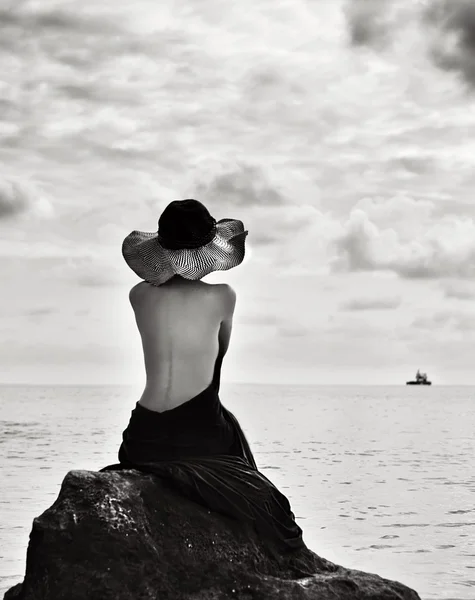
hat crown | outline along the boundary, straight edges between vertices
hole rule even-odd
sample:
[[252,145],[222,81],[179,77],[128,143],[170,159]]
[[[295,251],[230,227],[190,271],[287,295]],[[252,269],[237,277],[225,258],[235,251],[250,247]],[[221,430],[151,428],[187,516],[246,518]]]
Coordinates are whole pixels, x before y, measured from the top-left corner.
[[181,200],[173,201],[165,208],[158,221],[158,236],[162,247],[170,249],[197,248],[208,243],[214,238],[216,231],[216,222],[207,209],[202,203],[194,199]]

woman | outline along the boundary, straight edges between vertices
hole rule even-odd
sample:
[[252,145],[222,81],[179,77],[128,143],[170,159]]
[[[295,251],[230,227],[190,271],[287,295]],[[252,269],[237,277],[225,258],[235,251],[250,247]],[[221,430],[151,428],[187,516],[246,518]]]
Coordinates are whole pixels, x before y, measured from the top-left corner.
[[252,522],[262,537],[271,539],[283,549],[304,549],[301,530],[295,522],[288,501],[266,477],[259,473],[247,441],[236,419],[220,402],[219,391],[221,363],[229,345],[236,294],[227,284],[210,285],[199,280],[212,271],[229,269],[240,264],[244,257],[247,232],[240,220],[224,219],[216,222],[204,205],[193,199],[171,202],[160,217],[158,233],[133,232],[123,241],[123,255],[127,263],[143,281],[130,290],[130,298],[142,340],[146,372],[145,389],[132,414],[119,451],[119,464],[104,469],[133,468],[170,478],[181,491],[210,508],[236,518]]

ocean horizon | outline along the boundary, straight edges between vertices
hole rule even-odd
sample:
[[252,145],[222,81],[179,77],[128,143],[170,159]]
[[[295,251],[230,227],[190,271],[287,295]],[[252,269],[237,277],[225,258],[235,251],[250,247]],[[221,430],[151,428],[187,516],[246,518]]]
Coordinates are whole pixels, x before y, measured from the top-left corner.
[[[408,387],[405,382],[401,383],[389,383],[385,384],[377,383],[364,383],[366,384],[347,382],[349,383],[317,383],[297,381],[293,382],[247,381],[226,380],[224,378],[220,381],[222,386],[228,385],[235,386],[268,386],[297,387],[332,388],[348,387],[355,388],[393,388]],[[0,381],[0,387],[17,387],[34,388],[47,386],[50,387],[59,387],[66,388],[70,387],[79,388],[85,387],[126,388],[142,391],[145,384],[140,385],[136,383],[86,382],[58,382],[52,381],[37,383]],[[475,388],[475,383],[444,383],[440,384],[432,382],[431,386],[419,386],[426,388],[442,388],[446,389],[461,388]]]

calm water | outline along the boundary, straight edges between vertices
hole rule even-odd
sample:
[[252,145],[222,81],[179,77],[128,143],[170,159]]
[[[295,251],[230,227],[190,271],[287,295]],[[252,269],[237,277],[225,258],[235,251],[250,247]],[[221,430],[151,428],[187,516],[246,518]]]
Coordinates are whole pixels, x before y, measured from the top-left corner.
[[[223,384],[221,399],[241,420],[262,471],[287,494],[310,547],[322,556],[346,566],[376,572],[384,577],[398,579],[417,590],[424,600],[475,599],[475,478],[473,471],[475,416],[475,388],[456,388],[256,386]],[[0,443],[2,447],[2,498],[0,502],[0,591],[22,579],[31,521],[53,503],[65,473],[71,469],[98,469],[115,461],[119,439],[137,397],[137,389],[111,387],[1,387],[2,414]]]

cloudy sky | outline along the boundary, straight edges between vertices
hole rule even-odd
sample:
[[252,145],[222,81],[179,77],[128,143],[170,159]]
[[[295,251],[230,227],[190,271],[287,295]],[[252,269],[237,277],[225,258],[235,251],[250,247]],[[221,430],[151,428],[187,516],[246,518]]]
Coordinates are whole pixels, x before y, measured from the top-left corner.
[[420,367],[437,383],[474,383],[475,313],[475,211],[473,193],[475,178],[475,8],[471,1],[339,0],[303,1],[245,0],[237,9],[214,0],[183,2],[141,0],[119,9],[113,0],[103,2],[59,0],[0,2],[0,272],[0,382],[139,383],[143,381],[141,348],[127,294],[138,280],[121,259],[120,242],[131,229],[156,230],[159,213],[171,200],[193,196],[204,202],[216,218],[240,217],[249,229],[247,261],[237,269],[207,277],[209,282],[226,281],[235,287],[238,295],[233,336],[222,379],[228,381],[401,384]]

